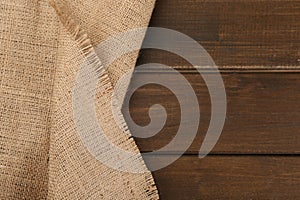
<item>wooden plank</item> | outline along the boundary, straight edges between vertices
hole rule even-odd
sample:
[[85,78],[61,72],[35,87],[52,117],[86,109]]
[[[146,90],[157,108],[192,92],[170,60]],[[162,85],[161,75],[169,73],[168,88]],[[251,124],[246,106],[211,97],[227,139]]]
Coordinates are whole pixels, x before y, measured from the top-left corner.
[[[268,0],[213,0],[209,1],[205,0],[158,0],[151,19],[150,26],[170,28],[181,32],[188,35],[200,43],[210,54],[220,68],[245,68],[256,69],[265,68],[269,69],[276,66],[280,68],[299,68],[300,64],[300,4],[299,0],[280,1]],[[173,66],[187,66],[186,61],[169,53],[156,50],[142,50],[138,64],[153,62],[164,63]]]
[[[266,153],[275,154],[296,154],[300,153],[300,106],[299,102],[300,96],[300,73],[223,73],[222,75],[227,94],[227,113],[225,125],[221,137],[212,152],[214,154],[262,154]],[[178,101],[172,92],[162,86],[150,84],[142,87],[137,90],[131,98],[130,105],[130,110],[131,116],[136,123],[143,126],[147,125],[150,121],[147,109],[154,104],[160,104],[165,107],[168,114],[167,120],[163,129],[153,137],[145,139],[139,138],[135,139],[141,151],[145,152],[159,149],[169,143],[177,133],[180,122],[180,109]],[[210,119],[210,100],[207,89],[200,75],[196,73],[188,73],[183,75],[192,86],[198,98],[201,114],[201,118],[196,138],[186,153],[196,154],[199,150],[208,127]],[[147,76],[151,76],[160,79],[160,73],[135,73],[131,83],[142,80]],[[174,74],[170,73],[170,84],[177,86],[179,93],[185,93],[181,86],[182,83],[177,81]],[[188,133],[190,125],[188,120],[185,136],[187,139],[190,135]],[[125,118],[127,121],[130,116],[125,114]]]
[[[182,200],[203,199],[248,199],[300,199],[300,157],[284,156],[209,156],[199,160],[196,156],[183,156],[171,165],[153,173],[158,188],[160,193],[161,199],[168,200],[178,199]],[[159,163],[159,158],[156,159]]]

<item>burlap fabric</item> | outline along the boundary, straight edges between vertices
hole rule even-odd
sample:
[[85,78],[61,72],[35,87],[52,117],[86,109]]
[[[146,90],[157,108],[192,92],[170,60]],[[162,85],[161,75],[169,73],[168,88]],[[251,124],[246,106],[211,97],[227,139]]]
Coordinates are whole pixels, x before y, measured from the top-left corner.
[[[77,134],[74,122],[72,98],[78,70],[87,57],[91,58],[87,64],[100,71],[99,85],[95,102],[97,115],[100,124],[110,140],[121,148],[138,153],[138,149],[125,124],[123,131],[118,127],[113,117],[111,106],[111,96],[117,81],[123,74],[134,67],[138,52],[134,52],[123,56],[109,66],[107,70],[102,69],[101,58],[94,52],[94,47],[113,34],[134,28],[147,26],[154,6],[154,0],[103,0],[99,1],[83,0],[48,1],[44,0],[0,0],[0,154],[0,199],[158,199],[158,193],[150,172],[142,173],[133,173],[123,172],[108,167],[91,155]],[[141,155],[137,161],[144,164]],[[123,83],[127,87],[129,80]],[[113,46],[107,48],[118,48]],[[117,159],[112,157],[106,159]]]

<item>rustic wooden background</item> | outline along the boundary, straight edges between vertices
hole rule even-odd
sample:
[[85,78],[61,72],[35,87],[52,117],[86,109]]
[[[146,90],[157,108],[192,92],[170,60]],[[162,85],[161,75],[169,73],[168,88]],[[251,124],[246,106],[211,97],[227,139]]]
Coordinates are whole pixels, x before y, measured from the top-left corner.
[[[158,0],[151,21],[149,25],[174,29],[192,37],[205,47],[221,70],[227,94],[227,102],[228,110],[224,130],[217,144],[211,153],[203,159],[199,159],[197,155],[208,127],[210,116],[210,101],[207,89],[200,75],[184,59],[167,52],[156,50],[142,50],[137,65],[154,62],[166,64],[175,68],[183,74],[193,87],[198,98],[201,111],[201,119],[197,136],[192,144],[182,157],[171,165],[153,173],[162,199],[296,199],[300,199],[300,73],[300,0],[281,1],[277,0]],[[164,146],[175,136],[180,122],[180,109],[178,101],[172,92],[164,87],[152,84],[141,87],[131,98],[130,105],[131,116],[137,124],[144,125],[149,123],[148,109],[152,105],[157,103],[164,106],[168,114],[166,125],[156,136],[148,139],[142,139],[136,138],[137,143],[142,152],[149,152]],[[132,82],[150,74],[157,75],[163,72],[153,71],[135,73]],[[162,156],[172,156],[178,152],[164,152]],[[180,84],[174,79],[173,85]],[[189,68],[182,69],[182,66],[190,66]],[[171,78],[173,73],[166,72]]]

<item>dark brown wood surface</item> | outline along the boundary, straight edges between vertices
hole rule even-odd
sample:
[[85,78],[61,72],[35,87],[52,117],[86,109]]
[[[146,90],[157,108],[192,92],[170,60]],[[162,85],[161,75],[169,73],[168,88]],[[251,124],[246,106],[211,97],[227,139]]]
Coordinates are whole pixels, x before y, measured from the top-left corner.
[[[166,64],[179,70],[193,87],[198,99],[201,112],[201,119],[197,135],[189,149],[175,162],[166,168],[153,172],[161,199],[300,199],[300,69],[300,0],[294,0],[282,1],[278,0],[158,0],[149,26],[155,26],[173,29],[188,35],[200,43],[210,54],[221,71],[227,94],[227,115],[223,132],[213,151],[203,159],[199,159],[197,154],[208,127],[210,116],[210,99],[205,85],[201,77],[186,60],[168,52],[156,50],[142,50],[137,65],[145,63],[159,63]],[[154,104],[160,104],[164,106],[168,114],[166,125],[158,134],[151,138],[146,139],[134,138],[142,152],[149,152],[164,146],[170,142],[176,134],[180,121],[179,103],[170,90],[158,85],[146,85],[138,90],[132,97],[130,103],[131,116],[137,124],[146,125],[150,122],[148,111],[149,107]],[[169,73],[171,82],[179,87],[181,83],[172,78],[174,74],[166,72],[150,71],[146,72],[136,72],[131,82],[140,80],[149,75],[158,76],[162,73]],[[173,156],[179,153],[175,152],[164,152],[155,160],[160,163],[160,156]]]
[[[176,30],[188,35],[201,44],[210,54],[219,67],[228,69],[242,67],[249,68],[265,68],[270,69],[272,66],[294,68],[300,65],[300,7],[300,0],[289,0],[285,1],[275,0],[157,0],[150,26],[157,27],[162,27]],[[157,61],[165,63],[171,66],[183,66],[187,64],[177,56],[156,51],[149,50],[141,52],[140,63]]]
[[[223,73],[222,76],[226,90],[227,96],[227,113],[225,125],[221,136],[212,153],[217,154],[223,153],[246,154],[261,154],[265,153],[288,154],[300,154],[300,148],[300,73]],[[153,84],[144,86],[137,90],[131,98],[130,110],[133,120],[138,124],[142,126],[146,125],[151,122],[148,114],[150,106],[157,104],[161,104],[166,110],[168,114],[167,120],[163,129],[153,137],[146,139],[135,139],[141,151],[147,152],[161,148],[170,142],[177,133],[180,122],[180,105],[172,91],[162,86]],[[201,118],[197,135],[193,143],[186,153],[196,154],[199,150],[208,127],[211,115],[210,111],[211,107],[209,94],[200,74],[195,73],[183,73],[184,76],[192,86],[198,98]],[[142,73],[136,72],[131,81],[140,81],[149,76],[156,76],[158,81],[160,78],[160,73]],[[170,83],[179,88],[178,93],[185,94],[184,90],[180,89],[181,82],[178,82],[174,73],[168,73]],[[185,135],[186,138],[190,137],[189,132],[190,122],[188,121]],[[208,74],[208,76],[213,76],[213,74]]]
[[161,199],[179,199],[183,200],[202,199],[216,199],[220,200],[243,199],[290,199],[295,200],[300,199],[299,187],[300,177],[300,157],[278,156],[210,156],[200,159],[195,156],[183,156],[171,165],[161,170],[154,172],[154,177],[160,193]]

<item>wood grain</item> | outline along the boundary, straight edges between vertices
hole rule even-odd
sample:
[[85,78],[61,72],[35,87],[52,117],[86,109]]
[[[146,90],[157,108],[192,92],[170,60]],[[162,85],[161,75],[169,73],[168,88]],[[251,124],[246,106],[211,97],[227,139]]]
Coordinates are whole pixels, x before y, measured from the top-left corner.
[[[300,0],[281,1],[275,0],[206,0],[158,0],[151,19],[150,26],[168,28],[176,30],[188,35],[200,43],[210,54],[216,63],[220,68],[231,69],[240,68],[249,69],[268,69],[273,68],[292,69],[299,68],[300,64]],[[172,54],[156,50],[142,50],[138,64],[153,62],[164,63],[176,67],[187,66],[187,62]]]
[[[295,154],[300,153],[300,106],[299,102],[300,96],[300,73],[223,73],[222,75],[227,94],[227,114],[224,129],[220,138],[212,153],[217,154],[223,153],[246,154],[262,154],[266,153],[279,154]],[[137,90],[131,98],[130,105],[131,116],[135,122],[143,127],[151,121],[148,114],[149,107],[155,104],[160,104],[165,107],[168,114],[166,123],[163,129],[155,136],[147,139],[135,138],[141,151],[150,151],[158,149],[169,143],[177,133],[180,122],[180,109],[178,101],[173,93],[165,87],[151,84],[142,87]],[[209,125],[211,104],[207,89],[201,77],[198,73],[186,73],[184,76],[192,86],[198,99],[201,113],[201,118],[197,135],[193,143],[186,153],[190,153],[194,154],[198,152]],[[133,77],[132,82],[143,80],[146,76],[153,76],[159,81],[161,73],[142,73],[136,72]],[[177,92],[183,94],[187,91],[182,90],[181,82],[178,82],[175,75],[171,73],[169,75],[169,82],[178,88]],[[189,131],[190,121],[185,122],[187,126],[185,135],[186,139],[190,136]],[[130,117],[125,115],[126,120]],[[210,77],[214,74],[208,74]]]
[[[300,0],[295,0],[157,0],[153,15],[150,22],[150,26],[167,28],[179,31],[191,37],[203,46],[211,56],[221,71],[227,94],[227,115],[223,132],[217,144],[210,155],[200,160],[197,154],[207,130],[210,119],[210,100],[206,86],[198,72],[183,58],[169,52],[151,49],[145,49],[141,51],[137,64],[152,63],[159,63],[168,65],[179,70],[192,86],[197,96],[201,112],[201,119],[197,135],[192,144],[181,158],[169,166],[153,173],[160,195],[161,199],[183,200],[200,199],[300,199],[300,94]],[[176,135],[180,121],[180,109],[178,101],[171,91],[161,86],[152,84],[139,88],[132,97],[130,103],[130,113],[135,122],[143,126],[147,125],[150,121],[147,110],[154,104],[162,104],[167,112],[167,120],[163,129],[155,136],[147,139],[135,138],[141,152],[147,152],[159,149],[169,143]],[[142,80],[149,75],[159,79],[161,73],[168,73],[170,83],[178,87],[181,94],[186,94],[175,77],[167,71],[157,71],[149,70],[145,72],[135,72],[132,82]],[[179,154],[176,150],[172,152],[163,152],[153,161],[162,162],[162,156],[172,157]],[[144,156],[148,167],[153,164]],[[213,75],[208,68],[202,71]],[[189,137],[189,127],[184,136]],[[131,116],[125,115],[126,120]],[[200,56],[192,53],[191,56]],[[188,120],[185,125],[190,125]]]
[[[182,200],[203,199],[201,200],[210,199],[234,200],[251,199],[255,200],[266,199],[289,199],[291,200],[300,199],[300,157],[280,156],[209,156],[199,160],[196,156],[184,156],[169,166],[153,173],[160,192],[161,199],[170,200],[178,199]],[[160,159],[158,156],[157,160],[159,163]]]

